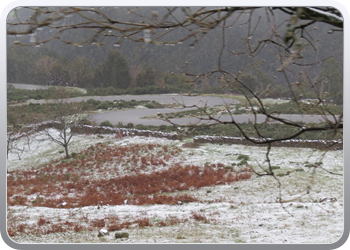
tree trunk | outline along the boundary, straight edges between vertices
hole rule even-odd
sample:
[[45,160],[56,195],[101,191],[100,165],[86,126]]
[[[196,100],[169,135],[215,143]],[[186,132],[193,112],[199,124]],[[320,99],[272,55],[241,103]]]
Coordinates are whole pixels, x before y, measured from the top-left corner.
[[69,157],[69,152],[68,145],[64,145],[65,152],[67,160]]

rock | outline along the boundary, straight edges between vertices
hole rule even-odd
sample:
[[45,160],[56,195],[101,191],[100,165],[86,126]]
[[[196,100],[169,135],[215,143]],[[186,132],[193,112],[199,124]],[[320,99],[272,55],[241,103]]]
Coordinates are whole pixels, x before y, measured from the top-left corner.
[[106,229],[101,229],[98,234],[98,237],[102,237],[110,234],[109,233]]
[[125,232],[116,232],[115,235],[116,240],[117,239],[124,238],[129,238],[129,233]]

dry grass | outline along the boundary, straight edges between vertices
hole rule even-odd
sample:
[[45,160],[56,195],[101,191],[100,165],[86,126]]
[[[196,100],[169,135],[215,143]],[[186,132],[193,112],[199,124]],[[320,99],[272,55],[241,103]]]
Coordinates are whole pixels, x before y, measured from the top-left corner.
[[[126,199],[130,205],[146,205],[161,204],[174,205],[198,201],[197,198],[188,194],[178,193],[179,191],[194,190],[207,186],[220,185],[250,178],[252,174],[244,172],[239,173],[233,172],[222,164],[216,164],[200,166],[190,165],[182,165],[181,162],[172,161],[173,157],[178,156],[181,151],[179,147],[154,144],[134,144],[126,146],[117,146],[105,144],[97,144],[86,149],[78,154],[74,154],[70,160],[60,159],[49,163],[38,168],[31,168],[27,170],[17,170],[10,173],[7,179],[7,199],[8,205],[38,206],[56,208],[75,208],[89,206],[114,205],[123,205]],[[10,214],[8,218],[8,232],[10,236],[20,233],[28,232],[38,235],[71,231],[77,232],[94,230],[105,226],[110,231],[126,228],[133,224],[137,224],[141,228],[152,226],[169,226],[181,223],[183,219],[169,216],[166,220],[155,223],[151,222],[149,218],[136,218],[123,221],[116,217],[89,220],[88,218],[82,218],[78,223],[74,220],[50,221],[47,217],[40,217],[35,225],[31,224],[16,223],[17,219]],[[208,222],[206,218],[196,213],[191,215],[194,220]]]

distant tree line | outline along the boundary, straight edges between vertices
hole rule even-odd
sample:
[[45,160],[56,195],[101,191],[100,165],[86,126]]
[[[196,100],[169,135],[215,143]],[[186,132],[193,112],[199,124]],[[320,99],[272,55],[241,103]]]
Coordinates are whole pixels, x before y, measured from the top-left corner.
[[[219,87],[208,79],[203,79],[200,85],[196,85],[190,84],[184,74],[166,71],[162,72],[158,71],[151,65],[143,64],[130,66],[126,57],[117,49],[111,49],[104,59],[98,63],[94,65],[88,57],[84,55],[80,55],[70,60],[66,56],[62,56],[56,52],[43,46],[35,50],[31,48],[11,45],[8,46],[7,61],[7,83],[22,83],[55,86],[74,86],[88,89],[91,94],[142,94],[182,92],[188,92],[192,91],[206,93],[222,93],[229,92],[230,88]],[[290,91],[287,89],[261,68],[261,64],[251,64],[253,65],[241,72],[241,76],[249,87],[256,92],[261,93],[261,97],[289,97]],[[336,103],[338,99],[340,104],[343,96],[342,91],[343,86],[342,65],[333,56],[324,62],[317,78],[328,97]],[[313,98],[313,90],[300,89],[300,98]],[[298,85],[295,85],[294,93],[298,92]]]
[[9,46],[8,51],[8,65],[7,83],[20,83],[35,84],[53,86],[73,86],[90,89],[92,92],[95,89],[106,89],[112,92],[126,90],[132,88],[135,92],[139,88],[145,92],[155,90],[159,92],[180,91],[188,91],[190,87],[184,76],[168,72],[157,72],[151,65],[129,66],[125,57],[116,49],[110,50],[106,57],[96,65],[93,65],[87,57],[83,55],[77,57],[70,61],[64,56],[60,56],[55,52],[44,47],[40,48],[34,53],[30,48]]
[[[29,35],[21,35],[19,26],[10,27],[18,31],[17,35],[8,36],[8,82],[18,82],[38,84],[64,85],[66,83],[89,89],[93,92],[111,90],[115,93],[146,93],[187,92],[191,90],[198,92],[232,92],[232,88],[225,88],[220,79],[209,75],[200,78],[200,80],[191,86],[185,77],[186,73],[198,74],[211,71],[219,61],[222,70],[241,72],[240,76],[254,92],[260,93],[262,97],[291,97],[291,91],[285,82],[284,75],[275,71],[280,65],[282,56],[272,52],[269,42],[259,43],[268,39],[270,19],[265,19],[265,9],[255,9],[253,15],[243,14],[238,17],[233,15],[226,18],[226,26],[215,25],[212,29],[209,22],[210,32],[196,33],[192,40],[185,37],[191,34],[192,27],[174,29],[165,27],[162,35],[156,34],[156,30],[143,30],[134,35],[116,36],[113,30],[103,29],[95,34],[89,29],[73,29],[62,32],[61,40],[54,39],[47,43],[35,46],[35,41],[43,40],[53,35],[53,27],[40,27]],[[300,98],[314,98],[314,90],[302,88],[309,82],[316,82],[327,92],[326,96],[340,103],[342,94],[342,71],[343,49],[341,32],[334,32],[331,25],[321,22],[314,22],[303,30],[302,41],[316,41],[307,45],[310,49],[303,52],[305,58],[312,57],[314,62],[303,61],[307,73],[299,74],[300,65],[290,65],[291,82],[301,83],[294,86],[293,93],[300,93]],[[125,20],[132,23],[141,22],[146,17],[151,17],[148,21],[157,23],[161,17],[170,15],[179,20],[183,19],[185,14],[190,16],[191,8],[182,13],[179,8],[174,11],[159,7],[129,9],[121,8],[93,8],[90,18],[97,18],[95,11],[101,11],[112,20]],[[79,28],[82,16],[66,13],[66,18],[57,21],[57,27],[76,23]],[[274,11],[275,21],[288,19],[290,14],[280,11]],[[32,14],[29,9],[22,8],[17,10],[18,16],[23,20]],[[8,23],[17,22],[16,15],[11,12],[8,17]],[[143,39],[147,36],[155,43],[135,42]],[[261,41],[251,48],[249,41],[257,40]],[[253,51],[251,56],[245,55],[244,50]],[[33,46],[20,46],[17,44],[29,44]],[[163,41],[177,41],[162,44]],[[315,60],[323,63],[315,64]],[[223,27],[225,32],[223,37]]]

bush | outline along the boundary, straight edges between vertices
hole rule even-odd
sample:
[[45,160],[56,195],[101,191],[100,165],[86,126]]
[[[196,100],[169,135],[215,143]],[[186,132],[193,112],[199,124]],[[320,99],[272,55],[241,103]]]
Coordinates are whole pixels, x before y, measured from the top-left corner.
[[79,125],[92,125],[92,122],[91,121],[86,118],[88,117],[85,117],[80,120],[78,122]]
[[239,155],[237,159],[240,160],[240,164],[239,162],[238,165],[243,165],[247,164],[248,160],[249,160],[249,156],[247,155],[241,155],[243,154]]
[[92,99],[92,98],[89,99],[85,102],[89,104],[89,105],[96,106],[101,103],[101,101]]
[[124,128],[124,126],[122,122],[117,122],[119,123],[115,126],[118,128]]
[[237,159],[240,160],[248,161],[249,160],[249,156],[247,155],[241,155],[243,154],[239,155]]
[[160,125],[159,128],[159,130],[164,132],[165,131],[167,130],[167,126],[165,125]]
[[125,232],[116,232],[115,235],[116,240],[117,239],[124,238],[129,238],[129,233]]
[[107,120],[102,122],[101,121],[100,126],[114,127],[114,125],[109,122],[111,121]]
[[150,109],[154,109],[157,107],[152,103],[149,103],[145,104],[145,108],[146,107]]
[[134,126],[134,124],[132,123],[128,123],[126,126],[126,128],[133,128]]
[[105,110],[109,108],[110,106],[111,105],[107,102],[102,102],[95,107],[98,109],[105,109]]

